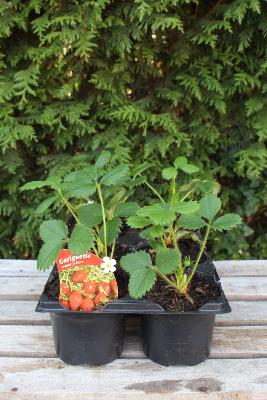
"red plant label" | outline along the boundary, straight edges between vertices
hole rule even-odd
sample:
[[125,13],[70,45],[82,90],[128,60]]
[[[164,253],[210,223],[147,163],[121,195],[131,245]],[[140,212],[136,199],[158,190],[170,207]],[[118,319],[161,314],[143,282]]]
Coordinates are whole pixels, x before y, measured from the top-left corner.
[[89,312],[100,309],[110,301],[118,298],[118,288],[116,279],[114,275],[116,261],[106,256],[102,259],[94,254],[89,252],[77,255],[72,254],[70,250],[62,249],[59,254],[56,260],[56,264],[58,269],[60,282],[60,287],[59,302],[65,307],[73,311],[80,311]]
[[78,266],[82,267],[83,266],[92,265],[99,266],[104,261],[99,257],[97,256],[92,253],[88,252],[84,254],[77,255],[73,255],[68,249],[62,249],[59,254],[56,260],[57,267],[59,272],[60,272],[69,268],[75,267]]

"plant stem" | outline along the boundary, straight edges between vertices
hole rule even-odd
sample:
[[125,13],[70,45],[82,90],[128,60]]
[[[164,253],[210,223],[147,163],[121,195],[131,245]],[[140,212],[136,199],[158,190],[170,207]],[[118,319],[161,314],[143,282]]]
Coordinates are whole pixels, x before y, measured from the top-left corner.
[[99,197],[100,202],[101,204],[102,214],[103,224],[104,242],[104,246],[105,256],[107,256],[107,234],[106,217],[105,212],[104,203],[102,195],[101,188],[99,183],[96,184],[96,185]]
[[200,250],[196,261],[190,274],[187,281],[187,286],[190,283],[194,275],[199,263],[205,248],[209,235],[211,228],[211,223],[209,223],[207,227],[203,242]]
[[144,183],[148,186],[155,195],[160,199],[162,203],[166,203],[165,202],[164,200],[158,192],[149,182],[145,181]]
[[170,229],[172,237],[173,243],[174,246],[176,250],[179,250],[179,246],[178,246],[176,238],[175,233],[173,226],[174,225],[170,225]]
[[179,201],[184,201],[190,194],[194,192],[193,188],[192,190],[191,190]]
[[78,224],[81,224],[73,209],[71,205],[68,201],[63,195],[61,191],[60,190],[58,191],[64,203],[68,209],[70,213],[71,213],[75,220]]
[[179,292],[179,290],[176,284],[172,281],[164,274],[155,266],[153,266],[152,269],[164,280],[174,288],[175,288],[175,290]]

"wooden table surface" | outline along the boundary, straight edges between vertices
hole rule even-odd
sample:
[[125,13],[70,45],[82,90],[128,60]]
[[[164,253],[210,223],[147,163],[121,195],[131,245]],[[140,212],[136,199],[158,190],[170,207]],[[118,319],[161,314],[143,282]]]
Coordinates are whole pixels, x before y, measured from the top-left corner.
[[45,283],[49,272],[37,272],[35,261],[13,260],[0,260],[0,400],[16,399],[31,400],[35,399],[74,400],[129,400],[151,399],[160,400],[200,400],[204,399],[267,400],[267,260],[247,261],[219,261],[215,262],[225,292],[231,304],[232,314],[217,315],[213,343],[210,358],[203,363],[192,367],[166,367],[158,365],[145,358],[140,341],[133,327],[129,326],[121,358],[107,365],[97,367],[65,365],[55,354],[49,315],[34,312],[36,303]]

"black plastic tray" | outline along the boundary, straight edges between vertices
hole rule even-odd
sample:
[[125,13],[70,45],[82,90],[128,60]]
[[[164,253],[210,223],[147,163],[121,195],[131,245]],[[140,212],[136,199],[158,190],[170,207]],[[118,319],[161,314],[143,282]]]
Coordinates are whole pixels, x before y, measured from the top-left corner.
[[[131,299],[128,295],[118,300],[113,301],[105,305],[101,310],[92,312],[99,314],[111,313],[128,314],[185,314],[181,312],[165,311],[160,305],[144,299],[138,300]],[[214,265],[211,261],[205,261],[204,263],[200,264],[197,270],[200,273],[204,273],[212,277],[216,280],[220,294],[214,301],[207,303],[197,311],[192,311],[186,312],[187,314],[212,313],[227,313],[232,311],[221,287],[219,276]],[[76,311],[74,312],[67,309],[57,301],[51,301],[44,292],[38,302],[36,309],[37,312],[59,313],[92,314],[93,313],[88,313]],[[52,271],[47,282],[48,284],[51,279]]]

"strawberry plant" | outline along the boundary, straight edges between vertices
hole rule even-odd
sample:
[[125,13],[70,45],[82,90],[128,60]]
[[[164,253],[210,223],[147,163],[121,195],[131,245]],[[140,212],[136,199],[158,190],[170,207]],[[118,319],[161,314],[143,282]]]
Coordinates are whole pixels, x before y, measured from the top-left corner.
[[[132,253],[121,258],[121,267],[130,274],[129,289],[130,295],[135,298],[141,297],[152,288],[156,280],[157,275],[163,279],[181,295],[185,296],[191,301],[188,290],[202,256],[211,230],[224,231],[232,228],[241,223],[240,215],[234,214],[217,215],[221,209],[221,201],[217,196],[218,186],[213,182],[193,180],[183,187],[177,189],[176,180],[179,170],[189,174],[197,172],[198,168],[189,162],[183,157],[179,157],[174,161],[174,166],[163,169],[162,174],[164,178],[170,181],[168,198],[166,202],[151,184],[145,181],[159,200],[147,206],[138,209],[135,214],[127,219],[127,223],[132,227],[144,229],[141,235],[148,240],[152,248],[151,255],[143,251]],[[179,240],[186,235],[190,235],[194,239],[200,242],[200,248],[195,262],[188,257],[183,259],[179,248]],[[197,234],[203,228],[205,231],[203,240],[200,240]],[[202,192],[200,200],[191,200],[192,195],[197,195]]]
[[115,268],[112,261],[116,239],[120,231],[122,224],[121,218],[133,216],[139,207],[137,203],[126,201],[134,190],[134,186],[138,184],[140,180],[130,178],[128,166],[122,164],[112,168],[108,167],[111,154],[107,151],[103,151],[95,164],[80,170],[72,172],[62,178],[56,175],[50,176],[45,181],[30,181],[20,188],[21,191],[27,190],[40,189],[47,187],[53,191],[53,195],[39,205],[37,212],[42,212],[53,205],[64,205],[77,223],[69,237],[67,225],[63,221],[54,219],[43,222],[40,227],[40,236],[44,243],[40,250],[37,261],[37,268],[43,271],[53,264],[59,250],[67,244],[69,249],[74,255],[84,253],[90,250],[105,261],[105,268],[113,272]]

